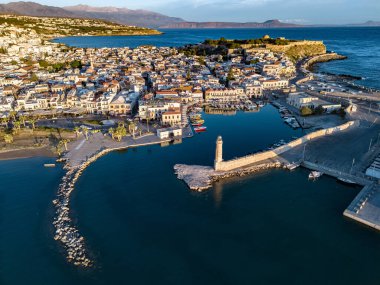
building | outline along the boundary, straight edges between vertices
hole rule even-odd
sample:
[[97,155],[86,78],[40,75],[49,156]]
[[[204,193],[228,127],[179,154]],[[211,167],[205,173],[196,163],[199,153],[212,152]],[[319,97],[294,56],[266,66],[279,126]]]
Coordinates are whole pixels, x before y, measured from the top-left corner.
[[160,129],[157,129],[157,136],[161,139],[166,139],[180,137],[182,136],[182,128],[164,128]]
[[243,88],[222,88],[220,89],[209,89],[205,91],[205,100],[206,102],[213,101],[222,101],[226,102],[231,101],[239,101],[237,100],[246,98],[246,95]]
[[168,125],[172,126],[181,124],[181,112],[179,108],[175,109],[170,109],[162,114],[162,118],[161,120],[163,125]]

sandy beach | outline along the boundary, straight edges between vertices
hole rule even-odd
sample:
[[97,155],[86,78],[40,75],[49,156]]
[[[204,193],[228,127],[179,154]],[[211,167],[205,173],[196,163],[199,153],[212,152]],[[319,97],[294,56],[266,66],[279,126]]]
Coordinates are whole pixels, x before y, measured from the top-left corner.
[[1,150],[0,153],[0,161],[3,160],[9,160],[25,158],[36,157],[54,157],[56,156],[51,150],[49,146],[43,146],[45,147],[33,148],[18,149],[10,150]]

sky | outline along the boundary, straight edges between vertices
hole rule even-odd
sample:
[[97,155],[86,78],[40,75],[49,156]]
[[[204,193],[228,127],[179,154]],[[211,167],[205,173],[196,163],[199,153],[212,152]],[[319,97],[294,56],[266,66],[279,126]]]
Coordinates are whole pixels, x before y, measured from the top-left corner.
[[[34,1],[45,5],[60,6],[64,6],[81,4],[85,4],[93,6],[109,6],[124,7],[132,9],[144,9],[162,13],[171,16],[180,17],[188,21],[233,21],[244,22],[255,21],[260,22],[271,19],[278,19],[287,22],[306,24],[336,24],[359,23],[371,20],[380,21],[380,0],[143,0],[110,0],[106,1],[102,0],[36,0]],[[6,3],[11,1],[0,0],[0,3]]]

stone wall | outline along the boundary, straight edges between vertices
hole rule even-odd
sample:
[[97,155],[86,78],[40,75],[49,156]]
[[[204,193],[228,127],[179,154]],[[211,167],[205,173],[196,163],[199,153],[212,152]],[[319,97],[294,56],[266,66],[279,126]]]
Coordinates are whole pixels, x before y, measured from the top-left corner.
[[284,145],[273,150],[258,153],[226,161],[219,162],[215,163],[215,171],[228,171],[249,165],[255,163],[268,159],[274,158],[283,153],[308,141],[328,135],[345,130],[359,123],[355,121],[350,121],[346,123],[339,126],[334,127],[313,132],[302,137],[292,141]]

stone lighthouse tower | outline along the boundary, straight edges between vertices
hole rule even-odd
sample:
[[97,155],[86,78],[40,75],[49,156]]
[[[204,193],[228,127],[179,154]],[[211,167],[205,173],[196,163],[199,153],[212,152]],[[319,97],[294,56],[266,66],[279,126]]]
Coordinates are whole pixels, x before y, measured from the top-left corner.
[[219,135],[216,141],[216,148],[214,164],[214,168],[216,171],[219,170],[219,165],[223,160],[223,143],[221,135],[220,137]]

